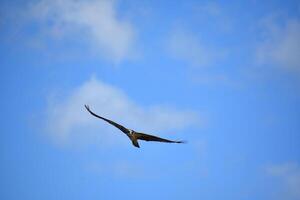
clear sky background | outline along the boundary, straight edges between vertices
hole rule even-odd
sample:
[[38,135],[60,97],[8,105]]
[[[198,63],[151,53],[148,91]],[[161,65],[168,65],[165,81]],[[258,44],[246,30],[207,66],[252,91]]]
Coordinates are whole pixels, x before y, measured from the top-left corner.
[[[10,200],[95,199],[180,199],[295,200],[300,198],[300,5],[297,1],[189,1],[81,0],[47,0],[17,1],[2,0],[0,4],[0,90],[1,94],[0,137],[0,199]],[[118,122],[131,129],[172,139],[188,140],[187,144],[172,144],[140,142],[140,149],[134,147],[125,135],[115,128],[89,115],[83,107],[88,103],[93,111]]]

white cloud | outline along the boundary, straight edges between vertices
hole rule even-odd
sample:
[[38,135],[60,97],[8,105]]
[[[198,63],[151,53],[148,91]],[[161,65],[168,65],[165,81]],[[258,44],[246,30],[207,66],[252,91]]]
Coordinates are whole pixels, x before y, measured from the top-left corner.
[[159,106],[155,106],[146,108],[142,107],[135,103],[123,92],[117,88],[102,82],[96,78],[92,78],[76,89],[68,96],[63,98],[57,98],[50,101],[47,112],[47,129],[57,142],[67,142],[79,137],[81,141],[88,140],[98,140],[104,143],[117,143],[119,138],[127,138],[117,134],[122,134],[120,131],[93,117],[84,109],[84,104],[88,104],[92,110],[101,115],[116,121],[124,125],[129,128],[150,133],[161,134],[164,136],[172,131],[183,128],[196,122],[196,117],[193,112],[185,111]]
[[267,174],[268,174],[280,180],[281,182],[282,190],[284,197],[284,199],[300,199],[300,167],[298,164],[294,163],[284,163],[286,164],[272,165],[267,167],[266,170]]
[[182,29],[176,29],[171,32],[168,40],[167,47],[171,55],[176,59],[184,61],[196,67],[204,67],[211,66],[216,64],[216,60],[222,60],[226,54],[225,50],[220,50],[216,51],[214,47],[210,46],[202,41],[200,40],[202,39],[193,34]]
[[41,0],[31,6],[31,14],[48,30],[45,32],[51,32],[54,36],[59,37],[69,35],[76,33],[80,35],[75,40],[87,42],[91,48],[93,48],[100,51],[102,55],[116,62],[132,57],[133,47],[135,37],[133,25],[128,20],[120,19],[115,7],[115,1],[111,0],[86,0],[88,1],[80,0]]
[[176,31],[171,32],[168,43],[168,48],[170,52],[174,58],[186,61],[191,64],[195,66],[201,66],[201,67],[210,65],[212,63],[213,57],[211,50],[201,43],[198,38],[191,34],[184,31],[178,30],[174,30]]
[[145,168],[142,164],[135,161],[129,161],[123,160],[121,161],[107,162],[101,163],[103,162],[92,162],[85,166],[85,168],[87,171],[96,175],[100,175],[100,176],[104,175],[108,175],[114,178],[125,178],[136,179],[147,178],[151,175],[149,173],[150,169],[147,173]]
[[233,30],[234,32],[235,17],[233,17],[229,11],[221,4],[213,1],[205,2],[200,1],[194,4],[193,6],[194,14],[199,24],[205,28],[205,31],[209,30],[215,32],[222,33],[222,37],[224,34],[231,33],[231,35]]
[[264,40],[259,44],[256,52],[257,60],[259,64],[269,64],[287,69],[300,71],[300,21],[292,19],[286,20],[282,23],[279,23],[279,20],[276,20],[276,17],[270,17],[263,20],[264,32]]
[[204,4],[199,6],[198,8],[200,11],[206,13],[204,14],[209,14],[209,15],[218,17],[219,16],[222,14],[222,9],[220,5],[215,2],[208,2]]
[[224,66],[227,66],[222,64],[230,52],[220,47],[217,48],[215,45],[210,45],[202,41],[200,37],[191,32],[178,28],[180,29],[175,29],[171,32],[167,41],[167,49],[169,54],[175,59],[183,62],[192,67],[192,74],[190,79],[195,83],[200,84],[212,85],[216,84],[227,85],[233,85],[233,81],[229,77],[229,75],[224,72]]

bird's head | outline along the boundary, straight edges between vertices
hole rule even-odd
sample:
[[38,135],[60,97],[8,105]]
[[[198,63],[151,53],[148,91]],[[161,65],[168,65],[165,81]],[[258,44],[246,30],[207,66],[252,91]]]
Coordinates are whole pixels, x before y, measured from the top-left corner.
[[133,130],[129,129],[127,130],[129,130],[129,134],[131,135],[135,132]]

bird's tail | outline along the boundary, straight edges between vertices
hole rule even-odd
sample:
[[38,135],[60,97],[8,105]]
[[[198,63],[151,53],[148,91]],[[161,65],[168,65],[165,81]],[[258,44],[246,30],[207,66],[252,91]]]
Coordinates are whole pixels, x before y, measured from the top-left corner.
[[140,148],[139,144],[137,140],[132,140],[132,143],[135,147]]

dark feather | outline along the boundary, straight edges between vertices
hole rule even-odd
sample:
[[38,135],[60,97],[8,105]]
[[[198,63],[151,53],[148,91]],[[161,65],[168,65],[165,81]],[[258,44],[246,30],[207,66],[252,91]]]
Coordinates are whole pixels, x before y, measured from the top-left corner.
[[105,121],[114,126],[123,132],[127,135],[128,135],[129,131],[128,129],[119,124],[115,122],[100,116],[94,113],[90,110],[89,106],[85,105],[85,107],[89,113],[96,117],[101,119]]
[[141,133],[136,132],[134,133],[137,139],[148,141],[166,142],[167,143],[185,143],[182,141],[175,141],[162,138],[152,135]]

